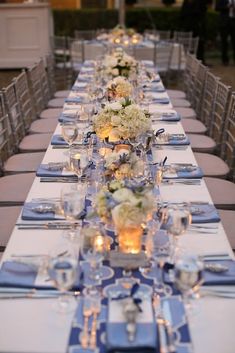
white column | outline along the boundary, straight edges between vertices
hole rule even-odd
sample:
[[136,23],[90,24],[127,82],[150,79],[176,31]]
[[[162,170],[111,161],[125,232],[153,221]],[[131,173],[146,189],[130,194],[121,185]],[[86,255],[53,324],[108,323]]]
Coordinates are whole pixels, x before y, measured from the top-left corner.
[[121,26],[125,26],[125,0],[119,0],[119,23]]

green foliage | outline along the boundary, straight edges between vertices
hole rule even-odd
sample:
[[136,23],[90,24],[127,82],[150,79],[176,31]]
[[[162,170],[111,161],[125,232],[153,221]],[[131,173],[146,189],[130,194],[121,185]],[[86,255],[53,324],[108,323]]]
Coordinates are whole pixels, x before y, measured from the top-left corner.
[[[82,10],[53,10],[55,30],[55,35],[60,35],[73,36],[75,29],[82,30],[105,28],[110,29],[117,25],[118,21],[118,14],[117,10],[84,9]],[[174,7],[165,7],[161,8],[135,8],[127,9],[126,16],[126,26],[134,28],[141,33],[146,29],[153,29],[155,27],[160,30],[178,30],[181,28],[180,23],[180,8]],[[216,39],[216,35],[218,31],[218,14],[213,11],[208,11],[207,18],[207,37],[210,41],[214,41]]]

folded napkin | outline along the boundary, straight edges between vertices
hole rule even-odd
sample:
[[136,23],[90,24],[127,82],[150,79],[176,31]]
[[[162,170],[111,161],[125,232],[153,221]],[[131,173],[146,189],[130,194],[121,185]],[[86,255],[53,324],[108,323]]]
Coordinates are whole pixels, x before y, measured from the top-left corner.
[[163,104],[169,104],[170,102],[169,98],[165,97],[160,97],[162,98],[158,97],[160,98],[153,97],[152,102],[152,103]]
[[154,144],[155,145],[186,145],[190,145],[190,143],[189,139],[186,135],[181,137],[180,137],[176,134],[170,134],[169,137],[170,138],[166,141],[165,142],[162,138],[161,140],[161,135],[156,141]]
[[[5,261],[2,265],[0,271],[0,287],[19,288],[31,289],[50,290],[57,289],[53,286],[49,285],[35,285],[36,278],[38,273],[38,269],[37,266],[16,261]],[[81,290],[80,280],[81,282],[81,271],[78,270],[77,278],[73,287],[71,290]]]
[[65,102],[68,103],[79,103],[83,102],[84,98],[79,96],[75,97],[69,97],[65,99]]
[[108,318],[106,328],[106,338],[107,352],[112,353],[123,352],[132,352],[147,353],[156,352],[157,344],[157,333],[156,322],[154,316],[151,298],[147,299],[143,299],[140,305],[142,311],[137,314],[136,334],[133,342],[128,341],[128,335],[126,329],[126,321],[123,310],[125,303],[125,299],[118,300],[114,300],[110,299],[108,305]]
[[62,113],[59,118],[58,121],[61,123],[74,122],[76,117],[75,118],[75,113],[74,116],[70,115],[66,115],[65,113]]
[[172,179],[182,178],[189,179],[201,178],[203,177],[203,173],[201,168],[196,166],[184,166],[176,165],[175,168],[173,164],[172,168],[173,168],[175,172],[170,172],[170,170],[169,169],[164,172],[163,174],[163,178]]
[[68,144],[61,135],[57,134],[55,134],[54,136],[53,134],[51,141],[51,145],[59,145],[68,146]]
[[48,202],[28,202],[24,204],[21,218],[24,220],[39,220],[37,221],[46,220],[50,221],[55,220],[62,220],[65,218],[61,215],[55,214],[56,208],[55,204]]
[[73,172],[65,169],[65,163],[52,163],[48,164],[41,164],[37,170],[36,175],[36,176],[41,177],[54,177],[52,176],[58,177],[62,176],[69,177],[74,177],[75,175]]
[[79,81],[82,82],[89,82],[92,78],[92,76],[84,74],[81,74],[80,72],[79,77]]
[[205,264],[220,264],[223,266],[229,267],[227,271],[218,273],[209,271],[208,270],[204,270],[203,276],[204,280],[204,285],[235,285],[235,261],[231,260],[224,260],[222,261],[205,261]]
[[81,82],[77,81],[79,82],[75,82],[72,88],[72,91],[86,91],[87,89],[87,83],[85,82]]
[[161,93],[165,92],[165,88],[163,86],[153,85],[149,86],[151,87],[144,87],[144,92],[160,93]]
[[203,204],[191,203],[190,208],[190,209],[192,216],[192,223],[215,223],[220,221],[220,218],[217,210],[214,205],[208,204]]

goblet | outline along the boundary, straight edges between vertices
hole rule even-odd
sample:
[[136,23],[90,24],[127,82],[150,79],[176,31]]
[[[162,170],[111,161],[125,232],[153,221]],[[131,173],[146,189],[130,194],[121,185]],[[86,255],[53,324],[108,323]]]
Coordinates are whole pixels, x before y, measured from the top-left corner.
[[100,267],[103,260],[108,250],[109,245],[107,237],[102,233],[100,226],[91,223],[84,226],[82,230],[82,237],[81,252],[82,256],[89,264],[88,277],[91,281],[90,283],[85,281],[86,292],[90,294],[97,292],[96,286],[98,281],[103,277],[100,271]]
[[78,135],[78,131],[77,126],[75,122],[66,122],[61,125],[62,131],[62,135],[64,139],[69,145],[69,147],[71,147],[73,143],[76,139]]
[[54,305],[54,309],[59,312],[65,314],[71,311],[74,311],[76,307],[76,302],[73,296],[69,295],[67,291],[72,288],[78,277],[78,262],[75,258],[72,253],[67,250],[62,253],[51,258],[49,262],[48,272],[50,277],[54,283],[56,287],[61,293],[58,299]]
[[89,162],[88,149],[84,147],[80,146],[75,146],[71,148],[70,159],[70,167],[73,172],[77,175],[78,179],[78,181],[81,181],[82,175],[83,177],[85,171],[87,167]]
[[179,246],[178,245],[179,241],[179,237],[186,232],[187,229],[191,223],[192,218],[190,213],[190,209],[187,205],[183,204],[181,204],[176,205],[169,205],[165,213],[164,223],[166,223],[166,227],[169,235],[171,235],[172,240],[173,252],[173,263],[176,259],[176,257],[179,250]]
[[71,229],[69,229],[69,231],[64,234],[66,238],[70,239],[71,240],[76,240],[78,237],[79,231],[81,228],[81,221],[79,221],[79,218],[84,209],[85,203],[85,191],[83,186],[82,185],[77,188],[71,187],[66,187],[62,189],[61,194],[61,207],[64,215],[67,221],[71,222]]
[[203,262],[196,256],[192,256],[188,255],[181,258],[176,262],[175,267],[175,284],[177,288],[181,291],[186,309],[188,313],[192,309],[190,303],[190,298],[195,298],[194,294],[199,288],[203,281],[202,270],[203,272]]

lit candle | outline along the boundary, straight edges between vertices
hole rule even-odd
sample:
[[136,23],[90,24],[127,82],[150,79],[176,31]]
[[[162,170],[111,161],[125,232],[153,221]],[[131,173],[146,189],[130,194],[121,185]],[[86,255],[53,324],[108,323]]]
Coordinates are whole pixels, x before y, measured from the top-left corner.
[[142,244],[142,236],[143,230],[141,226],[130,226],[128,227],[124,227],[118,230],[118,234],[119,250],[124,253],[127,253],[136,254],[140,253]]
[[103,252],[105,247],[104,244],[105,246],[104,237],[101,235],[97,235],[94,240],[94,248],[96,252]]
[[112,149],[110,148],[105,147],[101,147],[99,150],[99,154],[103,157],[104,157],[110,154],[111,152],[112,154]]

